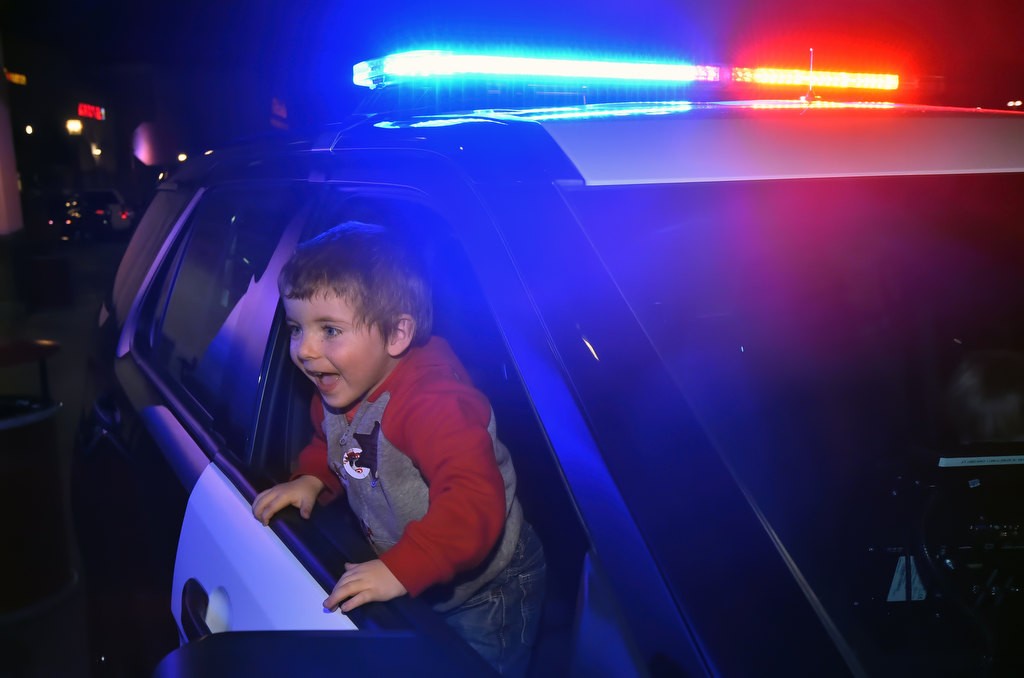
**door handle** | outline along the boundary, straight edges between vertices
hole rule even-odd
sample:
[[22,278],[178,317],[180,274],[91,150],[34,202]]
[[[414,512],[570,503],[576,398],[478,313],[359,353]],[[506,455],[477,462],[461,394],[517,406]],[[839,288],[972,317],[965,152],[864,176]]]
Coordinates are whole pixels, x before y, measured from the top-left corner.
[[182,589],[181,624],[186,640],[192,641],[212,634],[206,620],[209,603],[209,597],[206,591],[196,579],[189,578]]

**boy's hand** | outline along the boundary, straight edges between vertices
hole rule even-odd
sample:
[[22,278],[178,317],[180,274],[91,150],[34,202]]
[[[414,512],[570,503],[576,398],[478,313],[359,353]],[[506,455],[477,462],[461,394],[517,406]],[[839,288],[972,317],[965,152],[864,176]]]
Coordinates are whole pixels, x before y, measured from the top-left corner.
[[346,570],[323,605],[328,609],[332,609],[344,600],[340,610],[346,613],[368,602],[387,601],[407,593],[406,589],[394,576],[384,563],[378,559],[359,564],[345,563]]
[[294,480],[276,485],[260,493],[253,502],[253,513],[256,519],[266,525],[275,514],[286,506],[294,506],[299,509],[300,515],[304,518],[308,519],[318,496],[324,487],[324,483],[313,475],[302,475]]

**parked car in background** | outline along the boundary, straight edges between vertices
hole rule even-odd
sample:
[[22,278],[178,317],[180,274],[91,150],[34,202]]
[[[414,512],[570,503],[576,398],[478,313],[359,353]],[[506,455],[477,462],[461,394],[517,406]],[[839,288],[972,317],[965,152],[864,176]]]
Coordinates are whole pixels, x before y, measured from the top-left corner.
[[[398,55],[356,66],[354,79],[379,95],[351,119],[293,143],[232,149],[191,160],[160,187],[128,247],[98,322],[93,393],[72,475],[97,651],[128,674],[157,670],[160,676],[198,675],[203,665],[276,675],[395,675],[415,664],[435,675],[478,675],[474,657],[423,601],[404,598],[328,614],[319,605],[348,563],[374,557],[344,501],[318,507],[307,521],[288,508],[263,527],[250,514],[255,494],[286,478],[309,435],[310,382],[292,366],[275,279],[297,244],[345,220],[374,221],[417,237],[434,264],[435,322],[495,409],[498,433],[515,461],[523,510],[544,543],[550,578],[532,676],[697,676],[986,675],[1021,671],[1020,619],[1024,510],[1003,482],[1020,463],[1023,432],[965,437],[949,396],[969,354],[1024,349],[1024,115],[880,103],[861,89],[824,99],[712,100],[725,69],[668,69],[686,97],[594,103],[596,85],[575,106],[524,102],[524,91],[551,77],[558,97],[589,76],[555,58],[507,87],[518,104],[454,104],[448,97],[495,93],[529,60],[466,62],[431,52]],[[633,96],[662,92],[641,65],[629,65]],[[991,399],[1020,387],[995,380]],[[984,392],[958,414],[984,411]],[[453,87],[452,72],[477,74]]]
[[68,196],[64,203],[63,224],[57,224],[64,239],[97,239],[129,236],[136,220],[135,208],[131,207],[117,190],[86,190]]

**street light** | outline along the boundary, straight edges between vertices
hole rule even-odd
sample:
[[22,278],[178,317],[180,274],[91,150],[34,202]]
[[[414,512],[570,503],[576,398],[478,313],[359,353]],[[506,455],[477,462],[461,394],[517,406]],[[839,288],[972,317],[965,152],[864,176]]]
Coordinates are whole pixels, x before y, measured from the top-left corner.
[[34,131],[32,125],[26,125],[25,128],[25,133],[28,135],[32,135]]
[[66,121],[66,128],[69,135],[81,135],[83,128],[82,121],[78,119],[70,119]]

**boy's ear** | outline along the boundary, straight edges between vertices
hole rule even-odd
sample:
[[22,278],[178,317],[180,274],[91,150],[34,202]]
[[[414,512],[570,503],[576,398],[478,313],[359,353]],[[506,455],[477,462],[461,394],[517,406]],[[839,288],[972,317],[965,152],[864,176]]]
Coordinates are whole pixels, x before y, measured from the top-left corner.
[[416,325],[415,321],[409,314],[401,314],[394,325],[394,329],[387,341],[387,349],[390,356],[396,358],[405,352],[410,346],[415,333]]

